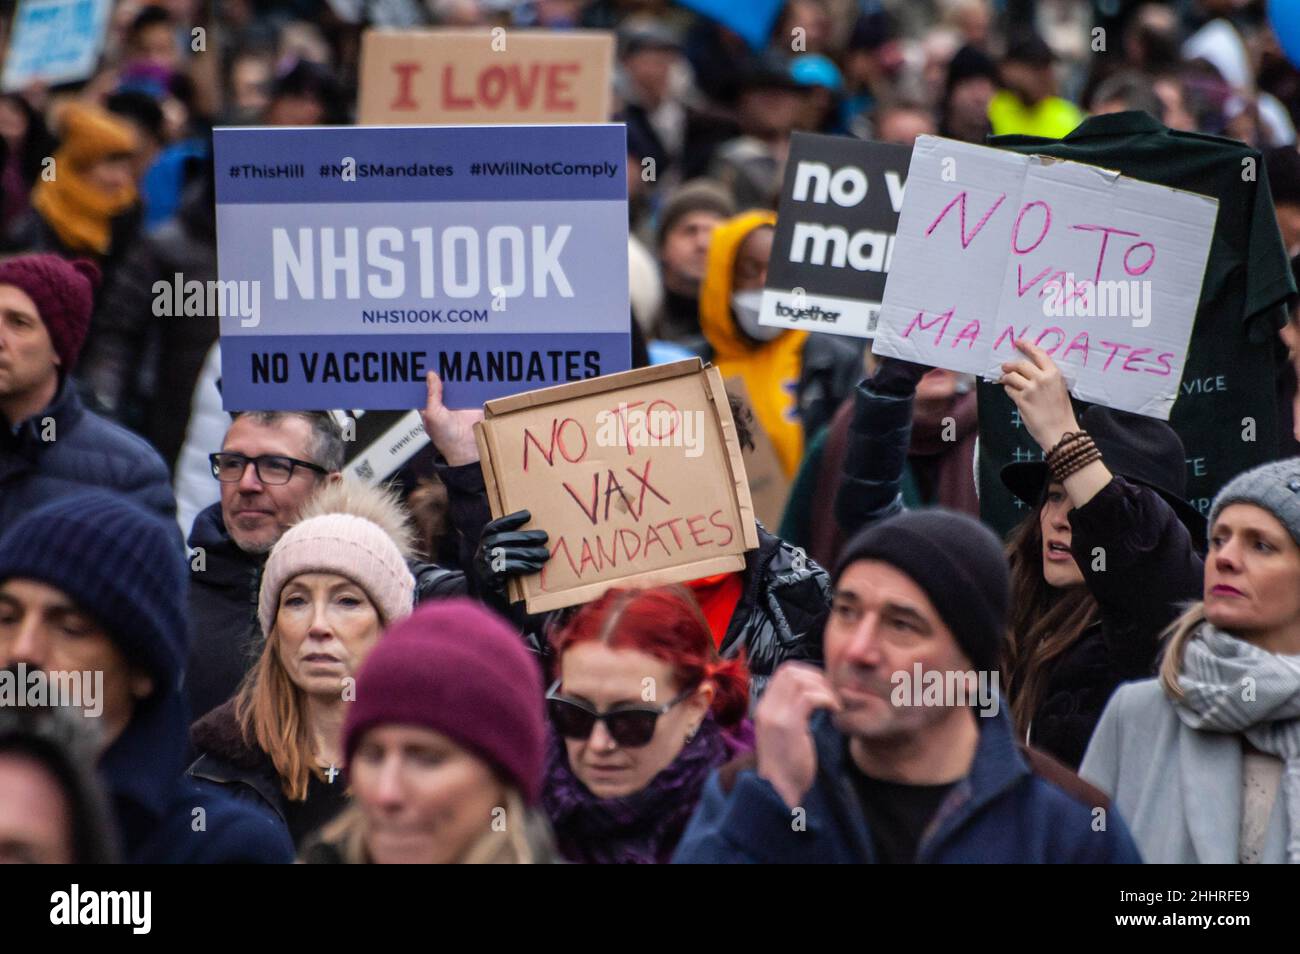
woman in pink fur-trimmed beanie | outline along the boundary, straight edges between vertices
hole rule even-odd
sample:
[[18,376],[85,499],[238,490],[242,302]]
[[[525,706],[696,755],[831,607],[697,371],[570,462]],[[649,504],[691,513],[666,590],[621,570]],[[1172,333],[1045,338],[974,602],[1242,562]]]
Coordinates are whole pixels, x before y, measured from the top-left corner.
[[269,636],[281,609],[282,592],[287,583],[303,573],[330,573],[347,578],[363,588],[386,626],[411,613],[415,582],[405,560],[411,553],[410,532],[404,512],[390,496],[346,479],[325,486],[316,494],[296,523],[285,532],[270,552],[262,573],[257,615],[264,635]]
[[[274,545],[263,568],[257,614],[265,638],[257,659],[234,698],[196,723],[190,734],[196,750],[203,754],[190,769],[191,776],[226,785],[242,786],[281,816],[296,845],[335,816],[347,804],[341,732],[346,712],[356,697],[354,678],[386,627],[411,613],[416,583],[407,565],[412,535],[405,511],[391,492],[345,479],[325,484],[312,498],[297,521]],[[268,795],[267,779],[278,783]]]

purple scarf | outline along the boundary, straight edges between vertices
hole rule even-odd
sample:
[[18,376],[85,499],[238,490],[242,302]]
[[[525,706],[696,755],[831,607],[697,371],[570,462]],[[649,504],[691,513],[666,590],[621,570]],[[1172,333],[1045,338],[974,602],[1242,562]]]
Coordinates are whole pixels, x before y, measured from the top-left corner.
[[580,863],[668,863],[700,798],[704,784],[713,770],[754,748],[753,728],[747,720],[731,731],[721,729],[710,715],[701,724],[700,729],[669,766],[656,775],[645,788],[629,796],[612,799],[597,799],[570,770],[564,742],[552,730],[549,735],[547,766],[542,803],[555,832],[559,850],[568,860]]

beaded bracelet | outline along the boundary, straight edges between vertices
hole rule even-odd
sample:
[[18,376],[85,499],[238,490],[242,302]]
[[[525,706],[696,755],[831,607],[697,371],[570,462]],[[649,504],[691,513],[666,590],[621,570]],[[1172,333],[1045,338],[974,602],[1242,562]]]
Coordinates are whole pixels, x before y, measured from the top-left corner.
[[1070,463],[1075,459],[1087,454],[1095,446],[1090,437],[1083,440],[1075,442],[1071,446],[1057,451],[1055,450],[1045,458],[1050,468],[1054,468]]
[[1075,473],[1092,463],[1101,460],[1102,456],[1100,452],[1089,437],[1085,446],[1080,447],[1076,452],[1050,463],[1049,467],[1055,480],[1062,483]]
[[1057,479],[1062,483],[1071,476],[1094,462],[1099,462],[1102,458],[1101,452],[1094,448],[1091,453],[1058,472]]
[[1066,432],[1050,450],[1046,453],[1045,458],[1049,463],[1057,456],[1059,456],[1073,444],[1083,440],[1089,436],[1086,431],[1081,430],[1073,432]]
[[1065,433],[1052,449],[1045,454],[1043,459],[1047,461],[1048,467],[1062,463],[1085,451],[1092,446],[1092,437],[1084,430],[1072,430]]
[[1054,454],[1064,450],[1073,443],[1080,441],[1089,436],[1087,430],[1067,430],[1067,433],[1061,435],[1061,439],[1056,444],[1048,453],[1048,458]]

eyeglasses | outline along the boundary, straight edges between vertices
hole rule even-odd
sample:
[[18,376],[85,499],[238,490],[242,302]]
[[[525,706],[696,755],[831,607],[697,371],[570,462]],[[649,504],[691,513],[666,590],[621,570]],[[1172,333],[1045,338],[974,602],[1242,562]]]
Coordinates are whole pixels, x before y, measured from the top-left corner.
[[264,455],[252,457],[232,452],[218,452],[209,455],[213,476],[221,482],[236,482],[241,480],[249,463],[253,464],[258,480],[266,485],[282,485],[289,482],[296,468],[301,467],[320,474],[328,474],[326,469],[311,462],[280,455]]
[[694,693],[694,689],[685,691],[666,704],[656,707],[628,707],[600,713],[587,704],[559,694],[560,679],[550,687],[546,695],[550,717],[560,735],[571,740],[585,740],[589,738],[597,722],[603,722],[609,734],[619,746],[635,748],[647,745],[654,736],[658,718]]

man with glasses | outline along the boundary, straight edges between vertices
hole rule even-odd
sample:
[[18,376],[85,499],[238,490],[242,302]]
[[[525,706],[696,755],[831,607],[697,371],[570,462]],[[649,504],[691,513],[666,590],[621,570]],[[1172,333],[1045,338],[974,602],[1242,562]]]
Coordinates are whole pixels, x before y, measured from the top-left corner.
[[[191,557],[190,617],[195,632],[187,679],[187,690],[191,713],[197,718],[230,699],[260,648],[261,632],[256,617],[261,571],[267,555],[313,494],[325,484],[343,479],[344,450],[341,429],[330,415],[322,412],[259,412],[238,413],[227,432],[221,450],[208,455],[214,478],[219,482],[221,499],[198,514],[189,538]],[[465,593],[468,585],[463,572],[411,559],[408,564],[416,581],[416,601]]]
[[243,412],[234,417],[219,451],[210,455],[213,477],[219,482],[220,500],[198,514],[189,538],[191,575],[189,608],[194,635],[186,685],[192,714],[195,719],[231,698],[258,648],[259,632],[255,618],[261,569],[267,554],[296,518],[303,505],[325,483],[340,480],[345,451],[339,426],[328,414],[316,412]]

